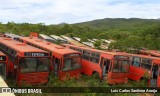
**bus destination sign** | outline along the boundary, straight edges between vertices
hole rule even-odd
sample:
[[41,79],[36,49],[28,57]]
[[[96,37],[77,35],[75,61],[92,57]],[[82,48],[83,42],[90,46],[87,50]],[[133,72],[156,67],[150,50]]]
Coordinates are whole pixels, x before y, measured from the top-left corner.
[[34,57],[42,57],[49,56],[49,54],[47,53],[34,52],[27,52],[26,51],[25,56]]

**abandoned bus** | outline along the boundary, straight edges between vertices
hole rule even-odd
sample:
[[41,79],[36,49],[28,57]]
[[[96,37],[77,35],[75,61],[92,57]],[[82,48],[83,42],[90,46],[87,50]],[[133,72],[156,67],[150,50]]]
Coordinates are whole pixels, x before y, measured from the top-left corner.
[[155,57],[160,57],[160,51],[156,50],[140,50],[139,54],[140,53],[145,55],[149,55]]
[[5,33],[4,36],[5,37],[11,38],[15,40],[19,40],[19,39],[21,36],[14,34],[9,33]]
[[134,54],[128,54],[130,58],[130,70],[129,79],[136,80],[134,81],[139,81],[141,78],[145,76],[145,77],[149,78],[149,79],[150,83],[149,81],[150,86],[155,87],[160,87],[160,58],[150,56],[144,55],[142,55],[138,54],[140,55]]
[[120,53],[112,52],[107,52],[94,49],[93,49],[86,47],[81,47],[73,45],[67,44],[61,44],[64,46],[80,52],[82,53],[82,73],[83,73],[89,76],[94,75],[92,74],[97,73],[99,76],[101,80],[106,80],[109,84],[113,84],[124,83],[128,82],[129,68],[129,60],[128,56],[124,54],[119,52]]
[[8,59],[6,55],[0,51],[0,76],[4,79],[2,80],[6,80],[7,75],[8,71],[7,72],[8,64]]
[[43,84],[48,82],[49,71],[50,59],[49,53],[45,51],[34,47],[11,39],[12,38],[0,37],[0,49],[8,56],[8,60],[9,68],[8,67],[9,74],[10,74],[15,77],[16,81],[16,84],[21,85],[22,83],[33,84],[33,85],[38,84]]
[[53,70],[54,76],[58,76],[60,78],[58,79],[64,80],[70,78],[78,78],[80,76],[81,72],[81,53],[77,51],[69,49],[59,45],[48,42],[44,40],[40,39],[36,37],[23,37],[19,38],[25,43],[36,47],[47,51],[51,53],[52,57],[52,69],[55,69]]

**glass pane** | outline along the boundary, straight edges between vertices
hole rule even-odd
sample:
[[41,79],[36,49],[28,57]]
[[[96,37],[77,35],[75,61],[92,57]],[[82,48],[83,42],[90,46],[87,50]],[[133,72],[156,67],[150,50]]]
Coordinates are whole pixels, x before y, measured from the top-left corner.
[[92,57],[91,56],[90,61],[95,63],[99,63],[99,59],[97,58]]
[[116,59],[127,59],[128,57],[127,56],[117,55],[113,57]]
[[84,50],[83,53],[85,55],[90,56],[90,52],[86,50]]
[[36,72],[37,63],[37,59],[35,58],[24,58],[26,59],[21,59],[20,64],[20,69],[21,73],[27,73],[32,72]]
[[141,65],[142,68],[149,70],[151,69],[151,65],[143,63]]
[[40,72],[49,71],[49,66],[50,62],[49,58],[38,58],[38,62],[37,71]]
[[114,63],[113,72],[129,72],[129,61],[127,60],[114,60]]
[[151,65],[151,60],[152,59],[142,58],[142,62],[145,63],[147,63]]
[[131,56],[129,56],[129,60],[132,61],[133,59],[133,57]]
[[140,67],[140,62],[132,61],[132,65],[138,67]]
[[99,58],[100,56],[100,54],[95,52],[92,52],[91,56],[94,57]]
[[82,54],[82,58],[86,60],[89,60],[89,56],[83,55]]
[[121,64],[117,61],[119,60],[114,60],[113,72],[121,72]]
[[74,58],[73,59],[73,69],[77,69],[81,68],[81,62],[80,57],[76,57]]
[[5,70],[5,64],[0,63],[0,77],[1,75],[3,79],[7,79],[5,78],[6,76],[5,77],[6,73],[5,75],[6,68]]
[[122,72],[129,72],[129,61],[127,60],[122,60]]
[[135,57],[134,56],[133,61],[140,62],[140,58],[139,57]]
[[68,59],[65,59],[64,67],[71,67],[72,61],[72,59],[70,58],[66,58]]
[[80,57],[75,57],[73,58],[65,58],[64,61],[64,66],[63,71],[67,71],[81,68],[81,64]]

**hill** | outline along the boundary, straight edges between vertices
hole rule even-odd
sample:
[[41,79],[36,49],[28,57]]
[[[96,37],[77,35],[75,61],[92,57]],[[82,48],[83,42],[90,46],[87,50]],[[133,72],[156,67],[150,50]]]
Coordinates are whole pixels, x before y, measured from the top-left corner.
[[106,19],[102,19],[85,22],[73,24],[68,24],[64,23],[57,25],[46,25],[43,23],[34,24],[26,23],[19,23],[9,22],[5,24],[0,23],[0,32],[10,32],[21,35],[27,36],[31,32],[36,32],[48,35],[53,35],[51,34],[59,35],[63,35],[80,37],[84,43],[85,42],[86,42],[88,38],[93,39],[93,38],[100,39],[112,39],[117,42],[110,45],[109,48],[113,49],[117,49],[126,50],[130,48],[144,48],[160,50],[160,19],[146,19],[132,18],[128,19],[122,18],[104,18]]
[[132,32],[136,31],[136,32],[144,30],[147,28],[153,28],[153,26],[157,26],[155,25],[160,24],[160,19],[147,19],[131,18],[127,19],[123,18],[107,18],[103,19],[100,19],[86,22],[78,23],[74,24],[80,26],[86,26],[96,30],[103,31],[125,31]]

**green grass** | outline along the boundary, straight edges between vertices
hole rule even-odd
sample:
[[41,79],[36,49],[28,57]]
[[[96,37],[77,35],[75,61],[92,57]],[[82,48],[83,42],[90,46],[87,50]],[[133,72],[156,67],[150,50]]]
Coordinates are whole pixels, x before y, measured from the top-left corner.
[[[147,83],[145,79],[141,80],[138,82],[130,80],[129,81],[128,83],[115,85],[109,85],[104,81],[99,82],[101,81],[95,78],[97,77],[95,75],[88,77],[90,76],[82,75],[81,78],[77,79],[72,79],[64,81],[60,81],[59,79],[52,76],[50,76],[50,80],[48,84],[46,85],[40,85],[42,88],[42,86],[55,87],[147,87]],[[35,94],[16,94],[16,96],[154,96],[152,95],[147,95],[144,93],[88,93],[92,90],[87,89],[89,90],[86,90],[86,93],[51,93]],[[8,82],[9,86],[15,86],[15,85],[14,81],[10,80]],[[28,85],[22,85],[26,87],[27,86],[28,88]],[[159,96],[159,94],[157,94],[155,95]]]

